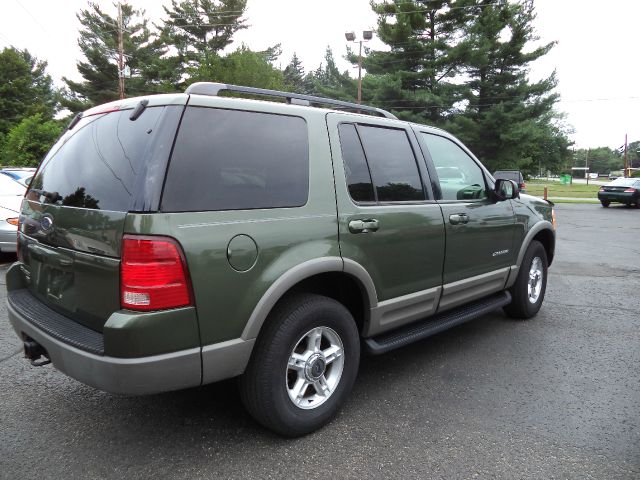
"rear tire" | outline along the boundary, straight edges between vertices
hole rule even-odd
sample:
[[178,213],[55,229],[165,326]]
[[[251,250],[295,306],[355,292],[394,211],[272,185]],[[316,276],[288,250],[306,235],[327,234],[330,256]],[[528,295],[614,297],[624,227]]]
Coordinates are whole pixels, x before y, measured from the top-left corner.
[[605,201],[601,200],[601,202],[602,206],[606,208],[609,207],[610,203],[609,201]]
[[528,319],[534,317],[538,312],[543,302],[546,290],[548,261],[546,251],[541,243],[536,240],[532,240],[524,256],[518,275],[514,284],[510,290],[512,297],[512,302],[504,308],[505,313],[512,318],[523,319]]
[[360,352],[360,342],[358,330],[351,314],[342,304],[328,297],[310,294],[299,294],[285,300],[271,313],[256,343],[248,367],[239,380],[241,398],[247,410],[263,426],[283,436],[295,437],[307,434],[325,425],[334,417],[351,390],[358,371]]

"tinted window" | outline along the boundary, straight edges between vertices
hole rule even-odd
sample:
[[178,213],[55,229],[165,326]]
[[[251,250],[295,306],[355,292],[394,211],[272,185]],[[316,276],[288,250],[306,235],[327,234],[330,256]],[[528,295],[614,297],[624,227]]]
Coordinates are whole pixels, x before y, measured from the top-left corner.
[[392,129],[359,125],[358,128],[377,194],[378,201],[382,202],[397,201],[412,201],[425,199],[424,193],[414,154],[408,138],[404,130]]
[[352,124],[341,124],[339,128],[341,147],[347,184],[350,195],[356,202],[371,202],[375,201],[375,197],[370,173],[355,126]]
[[481,169],[470,156],[465,153],[460,147],[450,140],[441,136],[423,133],[423,136],[436,169],[443,200],[461,200],[480,199],[486,197],[486,190],[484,176]]
[[309,157],[308,136],[306,123],[302,118],[270,114],[208,108],[189,107],[184,115],[171,159],[162,201],[162,210],[167,211],[199,211],[268,208],[301,206],[306,203],[308,195]]
[[151,140],[165,142],[168,148],[171,144],[173,138],[158,139],[153,135],[164,109],[169,107],[150,107],[135,121],[129,120],[130,110],[91,116],[83,119],[54,146],[45,159],[40,170],[34,178],[30,186],[35,189],[58,193],[58,203],[69,206],[120,211],[128,211],[133,203],[137,177],[144,169],[145,153],[151,145]]

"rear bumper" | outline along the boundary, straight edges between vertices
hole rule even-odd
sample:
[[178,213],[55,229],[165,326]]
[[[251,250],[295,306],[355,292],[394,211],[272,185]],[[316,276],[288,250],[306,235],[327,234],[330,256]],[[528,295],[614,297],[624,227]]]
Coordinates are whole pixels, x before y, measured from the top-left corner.
[[4,228],[0,227],[0,252],[10,252],[15,253],[16,251],[17,231],[16,227],[11,226],[12,230],[5,228],[10,225],[5,222]]
[[634,203],[638,200],[638,196],[632,193],[616,192],[598,192],[598,198],[600,201],[604,201],[624,203]]
[[8,318],[17,334],[22,338],[28,336],[41,345],[47,352],[49,358],[56,368],[67,375],[83,383],[111,393],[133,395],[148,394],[197,386],[201,384],[201,348],[194,348],[166,354],[135,358],[119,358],[99,355],[85,351],[63,342],[31,324],[9,301],[8,306]]

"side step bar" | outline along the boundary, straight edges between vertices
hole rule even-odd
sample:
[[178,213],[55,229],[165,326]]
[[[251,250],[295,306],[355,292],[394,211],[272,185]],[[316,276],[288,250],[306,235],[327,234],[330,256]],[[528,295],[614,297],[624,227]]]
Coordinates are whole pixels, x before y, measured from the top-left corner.
[[373,338],[364,339],[364,347],[367,352],[375,355],[382,354],[428,337],[494,311],[510,303],[511,295],[507,290],[475,302],[411,324]]

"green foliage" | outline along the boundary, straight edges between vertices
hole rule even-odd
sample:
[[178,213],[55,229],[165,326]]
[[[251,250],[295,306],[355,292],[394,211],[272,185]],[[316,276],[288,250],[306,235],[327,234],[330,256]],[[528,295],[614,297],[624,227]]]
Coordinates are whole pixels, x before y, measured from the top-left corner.
[[24,117],[40,113],[44,118],[51,118],[58,108],[58,95],[53,86],[51,78],[45,71],[47,63],[36,59],[26,50],[19,50],[11,47],[5,48],[0,53],[0,144],[2,143],[1,139],[12,127],[21,122]]
[[546,79],[533,83],[528,80],[529,64],[547,53],[555,45],[551,43],[531,49],[530,45],[537,39],[533,27],[535,16],[533,2],[529,0],[512,3],[502,0],[497,6],[495,0],[483,0],[479,2],[464,0],[468,7],[464,9],[464,22],[461,33],[463,39],[460,43],[464,60],[465,88],[463,106],[459,115],[452,118],[448,125],[451,130],[460,137],[489,169],[516,168],[529,173],[537,172],[542,162],[551,170],[558,170],[568,157],[569,142],[560,117],[553,109],[559,97],[553,91],[557,84],[555,72]]
[[178,53],[172,58],[180,72],[197,70],[201,67],[208,68],[216,61],[223,49],[232,43],[234,34],[239,30],[247,29],[246,20],[242,18],[246,7],[247,0],[172,0],[171,8],[163,7],[169,18],[164,23],[162,30],[162,38],[164,43],[173,46]]
[[308,75],[305,75],[305,71],[299,58],[296,53],[294,53],[290,62],[284,70],[283,75],[284,88],[288,91],[304,94],[309,94],[313,92],[312,77]]
[[254,52],[244,45],[222,58],[216,54],[211,54],[208,59],[196,68],[188,70],[190,76],[188,83],[199,81],[212,81],[261,88],[276,89],[280,90],[284,89],[283,74],[268,61],[273,58],[275,47],[262,52]]
[[635,141],[628,144],[627,149],[627,158],[629,166],[635,168],[640,168],[640,141]]
[[321,64],[316,71],[309,74],[305,77],[305,81],[309,87],[309,92],[313,95],[348,101],[353,101],[357,96],[357,80],[352,79],[346,71],[341,73],[337,67],[331,48],[327,47],[325,54],[325,62],[324,66]]
[[[85,59],[77,63],[78,70],[84,80],[79,82],[63,78],[68,88],[63,105],[73,112],[82,111],[92,106],[114,100],[119,98],[118,85],[119,81],[118,68],[118,27],[117,18],[107,13],[96,3],[89,2],[87,9],[81,10],[77,16],[82,26],[78,43]],[[178,77],[175,60],[163,58],[169,49],[151,30],[144,10],[138,10],[123,2],[122,7],[123,37],[123,47],[125,58],[125,64],[130,70],[131,76],[125,79],[125,91],[127,96],[133,96],[170,91],[175,91]]]
[[8,132],[2,149],[2,153],[0,159],[0,164],[24,167],[33,167],[37,165],[54,143],[64,128],[61,123],[54,120],[45,120],[40,112],[25,118]]
[[608,173],[612,171],[623,170],[623,159],[616,151],[606,147],[598,147],[600,148],[588,149],[579,149],[574,152],[573,159],[573,166],[578,167],[583,167],[588,164],[590,172]]
[[[363,91],[363,98],[368,102],[392,111],[401,118],[438,125],[443,123],[446,117],[455,111],[455,103],[460,97],[462,88],[454,79],[461,71],[464,49],[461,48],[458,36],[461,23],[461,10],[450,8],[458,4],[453,0],[394,0],[393,3],[372,2],[372,8],[378,15],[377,36],[390,47],[389,51],[364,50],[368,54],[362,61],[367,73],[380,77]],[[349,50],[347,57],[353,64],[357,63],[357,55]]]

